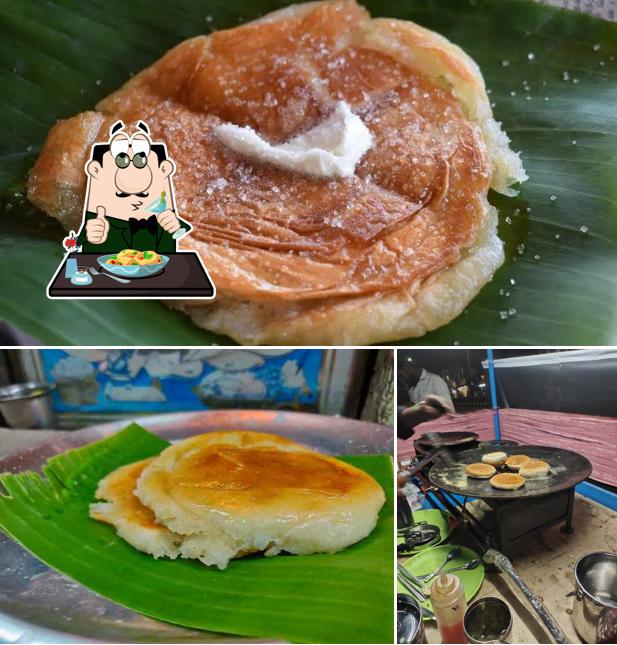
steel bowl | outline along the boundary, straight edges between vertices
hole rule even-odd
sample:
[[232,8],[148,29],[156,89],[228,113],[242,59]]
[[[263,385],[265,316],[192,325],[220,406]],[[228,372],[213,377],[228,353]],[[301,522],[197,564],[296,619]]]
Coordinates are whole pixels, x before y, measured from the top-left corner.
[[586,643],[614,643],[617,639],[617,553],[603,552],[594,552],[585,555],[578,559],[574,567],[574,574],[576,585],[572,615],[572,622],[578,634]]
[[493,597],[483,597],[473,602],[466,611],[464,619],[464,629],[469,643],[509,643],[512,627],[512,614],[507,604],[499,598]]
[[412,596],[398,592],[397,597],[397,643],[404,645],[423,643],[427,643],[426,637],[423,625],[422,613],[421,608],[417,601]]
[[15,383],[0,388],[0,411],[7,425],[12,428],[33,429],[51,428],[55,427],[56,419],[52,404],[51,393],[55,386],[36,382]]

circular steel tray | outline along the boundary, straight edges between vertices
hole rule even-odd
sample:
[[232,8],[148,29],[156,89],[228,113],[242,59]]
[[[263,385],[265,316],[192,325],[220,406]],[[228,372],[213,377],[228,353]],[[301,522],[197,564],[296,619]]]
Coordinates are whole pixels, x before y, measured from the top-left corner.
[[[48,567],[0,532],[0,642],[15,643],[81,643],[118,642],[207,643],[264,642],[230,635],[186,629],[152,619],[110,602]],[[291,438],[324,453],[338,455],[393,453],[393,429],[382,425],[343,418],[282,411],[224,410],[142,417],[135,420],[149,430],[170,441],[176,441],[201,432],[238,429],[270,432]],[[126,426],[132,418],[64,434],[28,450],[0,459],[0,472],[30,470],[39,470],[48,458],[71,448],[76,448],[108,436]]]
[[[483,499],[519,499],[525,497],[537,497],[568,489],[586,479],[592,473],[592,465],[586,458],[572,451],[552,447],[528,445],[518,445],[504,449],[508,456],[524,454],[532,458],[546,461],[552,467],[548,476],[535,479],[527,479],[524,487],[517,490],[499,490],[492,487],[487,479],[477,479],[466,477],[465,468],[470,463],[481,462],[482,455],[491,450],[478,448],[450,454],[433,465],[429,472],[429,478],[432,484],[454,494]],[[501,468],[497,472],[508,472],[507,469]]]

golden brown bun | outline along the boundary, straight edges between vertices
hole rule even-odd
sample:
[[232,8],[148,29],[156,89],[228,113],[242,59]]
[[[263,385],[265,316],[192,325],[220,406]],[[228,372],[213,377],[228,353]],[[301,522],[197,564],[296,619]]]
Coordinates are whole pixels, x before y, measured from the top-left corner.
[[491,477],[495,474],[496,470],[492,465],[484,463],[473,463],[466,466],[466,473],[469,477],[476,478],[487,479]]
[[512,473],[500,473],[490,479],[490,483],[494,488],[506,490],[515,490],[525,485],[525,478],[518,474]]
[[[509,195],[513,183],[527,179],[518,155],[510,150],[508,138],[494,119],[480,70],[468,55],[440,35],[407,21],[371,17],[352,1],[297,4],[239,28],[186,40],[98,104],[97,111],[85,113],[54,125],[28,181],[28,197],[68,228],[79,228],[86,182],[83,169],[91,144],[106,137],[110,125],[119,117],[129,124],[139,118],[148,120],[155,135],[165,136],[173,157],[179,154],[176,187],[182,203],[196,203],[184,213],[195,228],[179,245],[199,252],[218,287],[214,302],[179,300],[168,304],[188,314],[198,325],[248,344],[369,344],[425,334],[458,316],[504,261],[503,245],[497,234],[497,213],[485,197],[489,187]],[[468,166],[452,164],[444,179],[433,181],[445,191],[459,180],[447,204],[452,215],[454,196],[481,176],[485,180],[460,214],[438,231],[442,217],[428,221],[433,204],[403,217],[414,201],[386,184],[412,156],[395,152],[401,141],[412,140],[397,133],[384,149],[379,170],[386,178],[364,195],[363,183],[372,176],[371,150],[364,157],[365,175],[317,188],[320,200],[331,197],[332,207],[322,207],[322,218],[344,221],[357,194],[362,194],[360,216],[338,232],[336,223],[331,246],[311,238],[327,228],[323,222],[311,222],[304,216],[286,226],[292,208],[286,202],[275,220],[266,221],[273,207],[252,201],[222,216],[227,225],[214,221],[217,203],[203,205],[206,184],[190,185],[206,171],[193,166],[201,160],[197,140],[213,151],[212,120],[231,119],[229,107],[235,94],[255,90],[261,82],[216,75],[237,55],[256,58],[270,41],[265,30],[291,35],[300,25],[316,26],[341,49],[350,46],[405,69],[410,78],[419,76],[444,97],[450,115],[460,111],[463,135],[451,156],[468,154]],[[257,124],[264,135],[283,139],[320,118],[337,93],[325,96],[328,84],[313,82],[294,95],[298,70],[317,69],[320,63],[306,46],[285,84],[265,79],[272,96],[254,102],[253,115],[262,110],[266,116]],[[374,61],[342,77],[355,93],[387,97],[391,91]],[[235,171],[224,174],[232,156],[221,150],[217,177],[230,180]],[[451,244],[419,260],[429,245],[446,237]],[[229,224],[242,216],[248,220],[242,236]],[[293,196],[298,187],[280,182],[279,194]],[[216,44],[226,38],[239,49],[230,52]],[[194,147],[196,158],[184,159],[174,146],[184,151]],[[411,183],[412,172],[403,167],[401,183]],[[178,110],[166,118],[163,112],[176,102]],[[473,225],[465,228],[462,223],[473,214]],[[194,226],[203,215],[207,226]],[[237,189],[244,203],[245,186]],[[359,98],[355,110],[366,109]],[[361,253],[363,246],[371,246],[371,253]],[[435,128],[435,136],[443,135],[443,128]],[[410,170],[421,172],[423,162]],[[267,193],[275,181],[259,192]],[[284,240],[276,238],[284,228]]]
[[532,477],[537,477],[549,474],[550,469],[550,465],[546,462],[541,460],[536,460],[530,459],[521,466],[519,470],[519,474],[527,478]]
[[144,470],[137,484],[136,494],[145,505],[152,509],[158,522],[186,537],[179,548],[182,557],[197,558],[206,564],[225,568],[230,559],[257,552],[264,552],[267,557],[284,551],[295,554],[338,551],[364,538],[373,530],[385,498],[384,492],[374,479],[363,471],[332,457],[316,453],[293,441],[275,435],[253,432],[233,431],[209,433],[192,437],[169,447]]
[[117,468],[100,481],[96,493],[96,498],[104,501],[91,504],[89,509],[91,518],[111,524],[116,528],[118,535],[139,550],[153,555],[155,558],[165,556],[174,559],[180,554],[179,546],[183,538],[157,522],[151,510],[143,505],[134,493],[137,480],[147,465],[151,463],[152,459],[147,459]]
[[508,468],[517,472],[523,464],[530,460],[530,457],[523,455],[515,455],[508,457],[505,463]]
[[[172,301],[168,305],[186,313],[200,326],[230,335],[235,339],[246,344],[367,344],[420,336],[449,322],[458,316],[493,275],[504,259],[502,242],[497,235],[497,210],[484,200],[484,225],[478,229],[474,243],[457,262],[418,285],[396,291],[362,297],[301,303],[290,309],[287,303],[266,302],[256,303],[220,295],[212,304]],[[518,155],[509,148],[509,139],[493,117],[482,75],[476,63],[461,49],[440,35],[408,21],[376,18],[366,22],[354,37],[362,45],[391,56],[398,61],[425,74],[439,84],[444,84],[462,104],[470,121],[478,125],[491,159],[492,171],[491,188],[504,194],[516,194],[509,186],[528,179]],[[272,20],[305,13],[326,3],[310,2],[289,7],[264,19]]]
[[504,452],[499,451],[495,452],[488,453],[482,456],[482,462],[489,464],[496,467],[496,468],[502,466],[506,461],[508,455]]

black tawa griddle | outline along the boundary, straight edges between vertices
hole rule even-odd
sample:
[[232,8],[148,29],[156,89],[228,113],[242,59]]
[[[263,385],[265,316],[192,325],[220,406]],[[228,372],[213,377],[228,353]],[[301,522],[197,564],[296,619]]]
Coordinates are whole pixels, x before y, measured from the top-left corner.
[[[564,523],[562,530],[569,534],[572,530],[572,515],[574,504],[575,486],[587,478],[592,472],[591,463],[583,456],[571,451],[551,447],[528,445],[517,445],[502,448],[509,456],[524,454],[531,458],[546,461],[552,467],[549,475],[535,479],[528,478],[524,486],[517,490],[501,490],[493,488],[487,480],[468,478],[464,470],[468,464],[480,462],[483,455],[496,449],[478,448],[441,455],[428,472],[424,470],[419,476],[427,478],[432,486],[427,493],[428,500],[436,507],[432,497],[458,517],[484,551],[491,547],[509,555],[513,553],[516,546],[531,536],[559,523]],[[467,501],[480,498],[485,504],[483,514],[467,507]],[[510,472],[502,466],[497,472]]]
[[433,450],[446,447],[451,451],[459,451],[469,449],[478,446],[479,435],[473,432],[461,431],[455,431],[451,432],[433,432],[422,435],[414,441],[414,448],[418,456],[424,456]]
[[[571,451],[553,447],[526,445],[519,445],[503,449],[510,456],[523,454],[535,459],[546,461],[552,467],[548,476],[526,480],[525,486],[517,490],[501,490],[492,487],[488,479],[477,479],[468,477],[465,472],[466,465],[482,462],[482,455],[490,451],[484,449],[473,449],[451,454],[449,460],[441,460],[432,466],[429,472],[429,479],[437,487],[458,495],[483,499],[516,499],[542,496],[571,488],[588,477],[592,471],[592,464],[583,456]],[[512,472],[504,466],[497,472]]]

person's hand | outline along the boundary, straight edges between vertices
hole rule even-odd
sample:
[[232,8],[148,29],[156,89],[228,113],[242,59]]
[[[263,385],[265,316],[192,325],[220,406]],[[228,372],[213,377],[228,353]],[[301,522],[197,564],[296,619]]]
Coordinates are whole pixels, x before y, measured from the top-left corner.
[[167,209],[157,215],[157,220],[159,225],[166,231],[172,234],[181,228],[179,220],[176,215],[171,209]]
[[109,230],[109,223],[106,218],[106,211],[104,206],[97,206],[97,214],[96,218],[88,220],[86,224],[86,237],[89,242],[95,244],[100,244],[106,241]]
[[407,420],[414,426],[420,423],[438,418],[444,414],[454,415],[454,411],[451,402],[444,398],[437,395],[427,395],[424,400],[403,410],[401,414],[403,419]]
[[423,401],[419,404],[424,413],[433,418],[438,418],[443,414],[454,415],[455,411],[450,400],[437,395],[427,395]]

